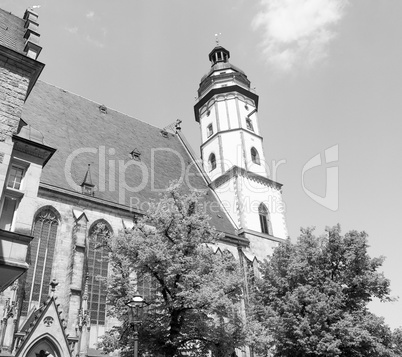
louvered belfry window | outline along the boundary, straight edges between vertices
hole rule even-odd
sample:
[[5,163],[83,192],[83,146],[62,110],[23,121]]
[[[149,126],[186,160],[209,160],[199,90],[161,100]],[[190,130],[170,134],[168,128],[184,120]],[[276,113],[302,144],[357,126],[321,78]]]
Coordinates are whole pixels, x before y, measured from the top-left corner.
[[266,206],[262,203],[259,206],[259,215],[261,230],[262,233],[268,234],[272,234],[272,227],[271,225],[269,212]]
[[44,208],[36,216],[34,221],[32,234],[34,238],[30,244],[27,256],[27,260],[29,267],[25,277],[25,282],[22,309],[22,315],[27,315],[30,305],[32,301],[40,303],[48,298],[49,286],[52,276],[52,267],[58,226],[59,222],[55,212],[50,208]]
[[101,221],[94,224],[90,230],[90,234],[88,254],[88,274],[89,278],[88,282],[89,302],[90,318],[92,324],[105,325],[106,307],[106,287],[104,282],[99,279],[100,277],[105,278],[108,276],[108,254],[107,249],[102,245],[106,235],[110,233],[110,230],[105,222]]

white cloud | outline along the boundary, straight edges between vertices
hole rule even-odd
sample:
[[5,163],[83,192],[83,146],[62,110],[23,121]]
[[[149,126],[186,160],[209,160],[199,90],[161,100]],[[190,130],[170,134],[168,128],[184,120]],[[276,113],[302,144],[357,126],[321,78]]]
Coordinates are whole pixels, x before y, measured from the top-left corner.
[[78,30],[78,27],[66,27],[65,30],[70,33],[73,34],[77,34]]
[[290,70],[297,65],[313,65],[325,58],[328,54],[328,44],[336,35],[334,27],[342,18],[347,0],[259,0],[263,10],[254,17],[252,24],[253,30],[261,30],[264,37],[262,43],[263,52],[268,62],[284,70]]
[[95,39],[94,39],[88,35],[85,37],[86,41],[95,46],[99,48],[103,48],[106,46],[103,43]]
[[95,15],[94,11],[89,11],[86,15],[87,18],[89,19],[93,19]]

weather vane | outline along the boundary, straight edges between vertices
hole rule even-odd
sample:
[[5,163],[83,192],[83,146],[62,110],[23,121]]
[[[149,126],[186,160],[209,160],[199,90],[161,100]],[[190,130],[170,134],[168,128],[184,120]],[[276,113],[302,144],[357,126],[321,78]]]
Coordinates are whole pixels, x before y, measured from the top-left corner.
[[221,33],[216,33],[215,36],[216,45],[218,46],[219,44],[219,35],[220,37]]

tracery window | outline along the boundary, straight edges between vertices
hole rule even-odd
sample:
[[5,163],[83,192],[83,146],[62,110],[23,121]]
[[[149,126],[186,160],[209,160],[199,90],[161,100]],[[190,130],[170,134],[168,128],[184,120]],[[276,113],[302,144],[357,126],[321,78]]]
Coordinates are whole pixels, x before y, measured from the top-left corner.
[[272,236],[272,227],[271,225],[269,212],[265,204],[261,203],[258,210],[259,212],[259,216],[260,222],[261,232],[267,234],[271,234]]
[[108,223],[103,220],[101,220],[94,223],[90,229],[89,234],[90,238],[89,239],[87,261],[88,277],[89,275],[88,286],[88,298],[90,318],[92,324],[105,325],[106,309],[106,287],[100,278],[106,278],[108,275],[108,252],[104,245],[103,245],[106,235],[113,233]]
[[260,158],[257,150],[253,147],[252,149],[251,147],[251,154],[252,162],[256,164],[260,165]]
[[22,307],[22,315],[26,315],[30,307],[30,301],[40,302],[47,298],[49,291],[49,285],[51,280],[52,268],[57,231],[59,223],[59,213],[51,207],[46,207],[39,211],[34,220],[32,231],[33,239],[28,249],[27,260],[29,267],[25,277],[24,297]]

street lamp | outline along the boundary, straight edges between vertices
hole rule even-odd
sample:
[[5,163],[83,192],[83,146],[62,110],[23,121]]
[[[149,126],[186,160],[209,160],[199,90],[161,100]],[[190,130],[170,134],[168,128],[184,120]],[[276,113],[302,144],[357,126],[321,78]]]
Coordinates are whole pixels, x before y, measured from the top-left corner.
[[130,301],[125,304],[129,307],[129,320],[130,326],[132,329],[134,333],[134,357],[138,357],[138,328],[141,322],[142,313],[142,309],[145,302],[142,296],[137,293],[136,293]]

